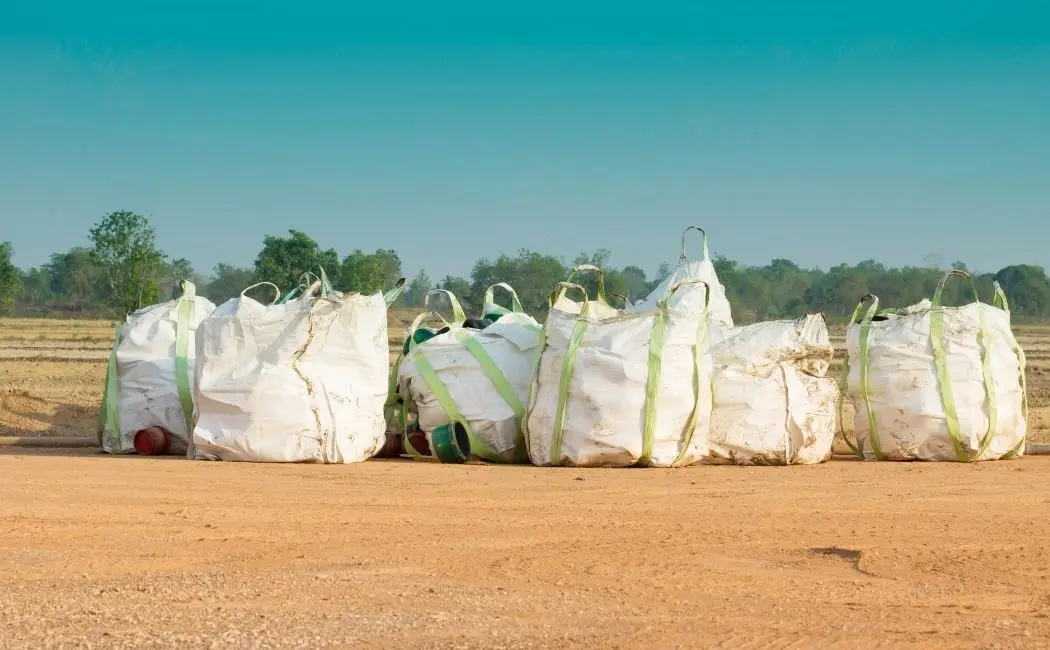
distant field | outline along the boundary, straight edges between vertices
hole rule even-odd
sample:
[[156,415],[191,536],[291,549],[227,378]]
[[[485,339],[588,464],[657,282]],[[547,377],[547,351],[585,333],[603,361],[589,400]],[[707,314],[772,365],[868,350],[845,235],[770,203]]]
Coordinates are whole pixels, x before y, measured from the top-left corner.
[[[22,435],[93,436],[96,428],[106,363],[115,330],[115,323],[106,321],[24,319],[0,319],[0,436]],[[1030,438],[1034,441],[1050,441],[1050,326],[1017,326],[1015,330],[1028,359],[1030,414]],[[404,341],[404,330],[418,312],[412,311],[393,311],[389,320],[391,361]],[[832,334],[842,359],[844,328],[834,328]],[[837,378],[840,367],[836,364],[831,371]]]

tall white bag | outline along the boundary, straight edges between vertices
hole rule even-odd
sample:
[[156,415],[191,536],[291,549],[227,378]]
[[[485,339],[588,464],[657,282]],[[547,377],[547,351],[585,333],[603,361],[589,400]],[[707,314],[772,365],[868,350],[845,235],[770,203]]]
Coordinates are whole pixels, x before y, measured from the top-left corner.
[[107,453],[126,453],[134,451],[134,436],[138,431],[153,427],[163,428],[170,434],[168,451],[180,455],[186,452],[192,426],[193,413],[195,338],[199,324],[215,309],[215,305],[205,298],[197,296],[193,282],[183,281],[181,298],[141,309],[131,314],[120,328],[109,359],[98,435],[100,447]]
[[[1007,458],[1022,455],[1025,450],[1027,409],[1024,354],[1013,335],[1006,298],[996,283],[993,305],[981,304],[970,274],[958,270],[949,272],[939,284],[933,298],[904,309],[878,311],[878,297],[866,296],[856,308],[847,330],[848,366],[844,369],[855,412],[856,454],[868,460],[917,460],[966,462]],[[968,280],[975,296],[972,303],[957,307],[942,306],[942,292],[946,281],[953,275]],[[871,305],[858,323],[857,318],[868,301]]]
[[323,288],[318,298],[310,291],[300,297],[278,304],[264,305],[243,294],[223,304],[201,325],[197,356],[197,419],[188,456],[197,459],[239,461],[348,463],[361,462],[375,455],[385,442],[384,406],[388,389],[387,306],[403,286],[403,279],[395,291],[384,295],[341,294]]
[[713,337],[724,333],[724,338],[711,344],[713,368],[713,408],[711,426],[711,462],[750,465],[819,464],[831,458],[833,441],[837,431],[838,383],[827,375],[834,351],[823,314],[811,314],[799,319],[764,322],[723,330],[712,327]]
[[[726,296],[725,289],[718,279],[716,271],[710,259],[706,232],[700,227],[690,226],[683,232],[679,260],[669,276],[665,278],[650,294],[647,298],[627,307],[627,311],[635,313],[657,311],[660,301],[667,297],[672,286],[681,285],[680,289],[669,298],[668,306],[674,310],[686,312],[697,312],[707,310],[710,318],[724,326],[733,327],[733,322],[730,304]],[[688,260],[686,253],[686,237],[692,229],[702,234],[702,257],[697,260]],[[689,283],[693,280],[703,281],[700,283]]]
[[[521,425],[535,358],[538,352],[540,325],[525,313],[516,294],[508,284],[500,283],[489,288],[485,296],[485,313],[502,313],[500,319],[483,330],[463,328],[464,312],[452,293],[441,290],[430,292],[422,313],[408,331],[409,351],[398,366],[398,379],[402,395],[409,396],[415,407],[420,428],[430,436],[435,429],[454,421],[465,428],[473,455],[492,462],[519,463],[528,461]],[[437,293],[446,293],[453,307],[454,317],[448,331],[419,344],[412,342],[412,335],[430,313],[429,296]],[[495,306],[492,293],[497,286],[511,293],[513,308],[509,310]]]
[[[655,310],[642,313],[625,313],[608,305],[601,270],[588,264],[576,267],[568,281],[559,284],[552,295],[526,414],[526,434],[531,461],[538,466],[553,465],[623,467],[635,465],[662,467],[691,465],[708,455],[708,437],[711,406],[710,361],[704,342],[708,322],[706,310],[678,311],[667,307],[677,292],[704,282],[696,279],[672,285]],[[598,274],[598,299],[589,300],[584,289],[571,281],[576,272],[589,270]],[[571,301],[565,294],[572,288],[584,294],[582,302]]]

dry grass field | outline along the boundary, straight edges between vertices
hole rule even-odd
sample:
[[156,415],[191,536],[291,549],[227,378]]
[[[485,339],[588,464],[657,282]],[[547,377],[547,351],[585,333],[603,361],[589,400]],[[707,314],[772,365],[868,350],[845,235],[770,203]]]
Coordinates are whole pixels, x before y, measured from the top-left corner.
[[[93,436],[96,429],[106,363],[115,330],[115,323],[102,321],[11,319],[0,320],[0,436]],[[1027,355],[1030,408],[1030,439],[1035,442],[1050,441],[1050,326],[1021,326],[1016,328],[1017,336]],[[405,328],[416,314],[410,311],[396,311],[390,314],[391,359],[403,342]],[[843,345],[844,329],[833,330],[838,347]],[[837,377],[838,367],[833,367],[832,372]]]

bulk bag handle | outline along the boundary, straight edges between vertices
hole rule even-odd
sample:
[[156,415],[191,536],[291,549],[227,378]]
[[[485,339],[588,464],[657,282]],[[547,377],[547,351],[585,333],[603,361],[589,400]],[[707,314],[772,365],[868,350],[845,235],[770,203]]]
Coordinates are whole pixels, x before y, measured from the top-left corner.
[[262,282],[256,283],[246,288],[241,292],[241,296],[245,297],[248,292],[255,288],[266,285],[272,287],[275,291],[276,296],[270,304],[271,306],[278,303],[281,299],[281,293],[279,287],[272,282]]
[[[954,276],[966,279],[970,285],[973,296],[974,302],[981,303],[979,296],[973,277],[970,273],[960,269],[953,269],[944,276],[938,285],[933,298],[932,303],[935,307],[943,307],[942,296],[943,290],[945,285],[950,278]],[[1009,312],[1009,303],[1000,285],[997,281],[993,283],[993,306]]]
[[384,301],[388,307],[399,297],[405,288],[406,278],[404,277],[400,277],[395,284],[394,288],[393,288],[384,294]]
[[698,232],[702,235],[702,246],[703,256],[700,261],[709,259],[708,243],[706,231],[702,228],[698,226],[688,226],[683,232],[681,240],[680,259],[680,263],[688,262],[688,258],[686,254],[686,238],[689,232],[694,230]]
[[432,295],[445,295],[447,298],[452,310],[453,319],[451,322],[447,321],[442,317],[442,321],[447,325],[461,324],[466,318],[465,313],[459,301],[451,291],[440,289],[435,289],[430,291],[425,295],[423,308],[425,312],[438,313],[430,308],[430,300]]
[[[583,271],[590,271],[595,273],[597,280],[597,294],[596,301],[604,305],[609,306],[606,294],[604,280],[604,273],[600,268],[594,265],[585,263],[575,266],[570,273],[565,283],[571,283],[574,276]],[[573,285],[578,287],[580,285]]]
[[494,296],[494,289],[501,288],[510,293],[512,304],[510,312],[519,313],[524,313],[524,310],[517,294],[513,288],[506,282],[500,282],[492,285],[487,288],[484,294],[483,303],[483,312],[497,311],[489,308],[497,308],[507,314],[506,309],[495,303]]

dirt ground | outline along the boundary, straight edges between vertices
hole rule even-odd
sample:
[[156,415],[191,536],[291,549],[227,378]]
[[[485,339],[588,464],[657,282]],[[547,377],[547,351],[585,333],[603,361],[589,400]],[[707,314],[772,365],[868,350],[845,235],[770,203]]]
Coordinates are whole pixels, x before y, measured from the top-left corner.
[[[0,436],[95,436],[106,364],[115,331],[115,323],[104,321],[21,319],[0,319]],[[1050,326],[1016,326],[1016,335],[1027,356],[1030,408],[1029,437],[1032,442],[1050,442]],[[390,315],[391,361],[404,340],[404,328],[415,316],[417,312],[395,311]],[[832,330],[834,341],[839,348],[838,363],[844,356],[844,327]],[[832,376],[838,377],[839,367],[837,362],[831,369]]]
[[709,467],[674,470],[590,470],[376,461],[351,466],[281,465],[195,462],[176,458],[106,457],[95,452],[4,450],[0,460],[0,648],[96,647],[597,648],[1037,648],[1050,646],[1050,524],[1050,456],[972,465],[836,461],[813,467],[769,468]]

